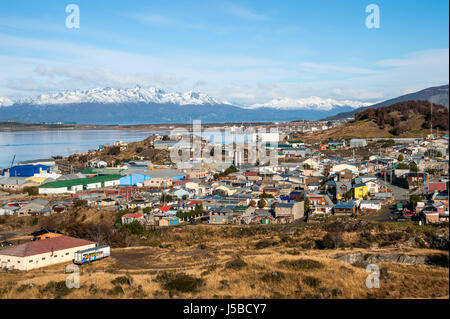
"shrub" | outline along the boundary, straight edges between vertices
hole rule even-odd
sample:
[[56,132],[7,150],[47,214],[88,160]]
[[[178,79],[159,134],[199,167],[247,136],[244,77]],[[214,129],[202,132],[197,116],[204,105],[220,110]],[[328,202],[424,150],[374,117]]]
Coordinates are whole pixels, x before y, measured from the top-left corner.
[[233,260],[227,263],[225,267],[226,269],[239,270],[247,266],[247,263],[239,257],[238,257]]
[[43,293],[49,292],[54,295],[55,298],[58,299],[67,295],[72,291],[68,288],[65,281],[53,282],[55,281],[50,281],[44,288],[40,289],[40,292]]
[[330,234],[326,234],[321,240],[316,240],[316,245],[318,249],[333,249],[336,247],[333,239]]
[[315,288],[316,288],[321,284],[321,280],[318,278],[310,276],[305,276],[302,281],[307,285],[310,287]]
[[315,260],[307,259],[299,259],[297,260],[283,260],[279,262],[280,265],[289,268],[297,270],[305,270],[320,269],[324,267],[325,266],[321,263]]
[[120,276],[118,277],[117,277],[113,280],[110,282],[114,285],[124,285],[129,283],[130,278],[126,276]]
[[267,283],[272,282],[278,282],[285,278],[285,276],[282,272],[274,271],[276,272],[272,272],[264,274],[261,278],[262,281]]
[[200,278],[194,277],[187,274],[182,273],[176,274],[165,272],[163,272],[156,277],[156,281],[161,282],[162,286],[165,290],[173,291],[186,292],[193,292],[197,290],[201,286],[204,284],[204,280]]
[[107,294],[111,296],[116,296],[122,294],[124,294],[124,291],[122,287],[117,285],[115,286],[111,289],[109,290]]
[[255,248],[257,249],[261,249],[276,245],[277,242],[271,239],[262,239],[255,244]]

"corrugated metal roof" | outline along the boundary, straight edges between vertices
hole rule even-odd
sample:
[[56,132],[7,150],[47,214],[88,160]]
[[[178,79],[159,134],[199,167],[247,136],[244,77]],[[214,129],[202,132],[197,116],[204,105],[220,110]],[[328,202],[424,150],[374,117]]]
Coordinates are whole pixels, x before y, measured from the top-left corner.
[[44,184],[38,187],[43,188],[56,188],[69,187],[79,185],[85,185],[90,184],[110,181],[114,180],[118,180],[123,176],[115,174],[114,174],[109,175],[97,176],[89,178],[85,178],[73,179],[65,181],[57,181]]

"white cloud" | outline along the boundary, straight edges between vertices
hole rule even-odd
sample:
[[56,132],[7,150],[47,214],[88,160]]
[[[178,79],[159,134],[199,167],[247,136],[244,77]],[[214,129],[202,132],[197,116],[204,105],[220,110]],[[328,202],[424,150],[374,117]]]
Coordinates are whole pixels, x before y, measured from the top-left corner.
[[264,14],[258,13],[250,9],[240,5],[226,1],[221,2],[221,7],[229,14],[235,17],[246,20],[257,21],[264,21],[268,19],[268,16]]
[[219,54],[211,54],[204,52],[171,52],[164,56],[134,53],[118,50],[104,49],[89,45],[60,40],[44,40],[0,34],[0,41],[8,50],[20,52],[17,56],[0,56],[0,95],[12,98],[21,97],[30,93],[43,93],[65,89],[86,89],[96,87],[133,87],[137,84],[144,86],[162,87],[168,90],[184,91],[198,89],[217,99],[227,100],[240,105],[262,104],[275,99],[287,99],[297,100],[312,96],[328,99],[373,102],[390,98],[422,89],[429,86],[448,84],[448,67],[449,49],[440,49],[417,52],[398,58],[375,61],[362,66],[350,66],[346,64],[308,62],[289,59],[262,58],[258,55],[250,56]]
[[329,98],[325,99],[318,97],[312,96],[308,98],[296,99],[285,98],[272,100],[266,103],[258,104],[254,104],[248,108],[255,109],[263,107],[282,109],[286,110],[291,109],[318,110],[330,110],[337,106],[343,107],[344,106],[348,106],[354,108],[371,105],[373,103],[366,103],[358,101],[344,100],[340,100],[340,101]]

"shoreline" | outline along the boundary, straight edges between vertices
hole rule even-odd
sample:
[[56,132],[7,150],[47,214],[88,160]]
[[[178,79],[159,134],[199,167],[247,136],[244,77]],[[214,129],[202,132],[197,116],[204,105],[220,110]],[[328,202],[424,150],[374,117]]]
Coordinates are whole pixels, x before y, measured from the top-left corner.
[[[64,131],[87,130],[121,130],[142,131],[168,130],[176,128],[192,128],[193,124],[191,123],[156,124],[50,124],[11,122],[0,122],[0,132],[40,131]],[[271,126],[279,124],[286,124],[292,122],[226,122],[224,123],[201,123],[202,127],[207,128],[220,126],[224,127],[239,126]]]

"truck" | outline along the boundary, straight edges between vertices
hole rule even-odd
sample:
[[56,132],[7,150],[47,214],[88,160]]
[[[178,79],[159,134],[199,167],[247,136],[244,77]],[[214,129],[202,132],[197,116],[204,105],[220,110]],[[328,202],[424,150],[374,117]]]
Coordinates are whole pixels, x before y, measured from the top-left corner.
[[99,246],[92,248],[75,252],[73,261],[74,263],[79,265],[108,257],[110,256],[110,246],[104,245],[103,246]]

